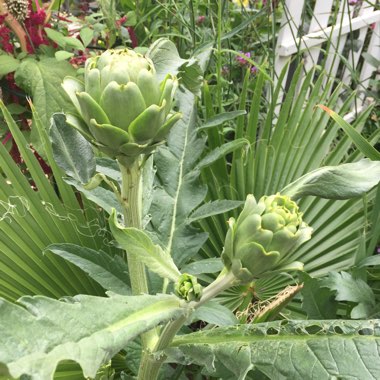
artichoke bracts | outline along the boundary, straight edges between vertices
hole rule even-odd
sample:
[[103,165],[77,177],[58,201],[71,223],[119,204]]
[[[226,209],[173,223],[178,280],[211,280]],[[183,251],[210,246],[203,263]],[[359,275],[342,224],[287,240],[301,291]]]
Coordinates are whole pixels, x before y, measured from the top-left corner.
[[198,283],[197,278],[189,274],[183,273],[179,278],[175,286],[175,293],[180,297],[188,301],[188,302],[193,301],[197,301],[201,298],[202,292],[202,286]]
[[237,278],[244,282],[248,282],[266,275],[272,272],[293,269],[302,269],[302,263],[289,261],[289,254],[304,242],[310,239],[312,230],[302,219],[302,213],[298,210],[298,205],[287,196],[278,194],[269,196],[263,196],[257,203],[253,195],[248,195],[243,209],[237,220],[230,218],[228,222],[229,228],[226,237],[222,258],[226,268],[232,271]]
[[128,49],[107,50],[99,56],[90,58],[86,61],[84,79],[84,83],[72,77],[64,78],[63,87],[77,110],[77,115],[67,115],[67,122],[81,132],[83,136],[104,153],[113,158],[122,158],[126,162],[133,163],[142,154],[150,154],[156,146],[163,142],[170,129],[181,116],[181,114],[172,112],[173,97],[178,85],[176,77],[169,75],[159,84],[155,69],[151,60],[138,53]]

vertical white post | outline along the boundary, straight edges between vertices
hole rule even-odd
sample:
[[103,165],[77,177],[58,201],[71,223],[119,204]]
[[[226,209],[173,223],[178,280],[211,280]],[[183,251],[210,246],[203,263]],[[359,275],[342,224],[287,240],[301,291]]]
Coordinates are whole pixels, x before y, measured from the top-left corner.
[[[298,35],[301,22],[301,18],[304,5],[304,0],[286,0],[284,4],[284,12],[278,37],[277,41],[276,52],[283,46],[283,44],[290,41],[296,43]],[[291,58],[291,56],[281,56],[276,53],[275,66],[275,83],[283,68],[288,62]],[[283,84],[286,83],[287,74],[284,79]]]
[[[333,0],[317,0],[315,6],[308,33],[310,33],[322,30],[328,26],[328,22],[330,17]],[[309,49],[305,52],[305,72],[308,72],[311,68],[317,64],[321,49],[322,45],[318,45]]]

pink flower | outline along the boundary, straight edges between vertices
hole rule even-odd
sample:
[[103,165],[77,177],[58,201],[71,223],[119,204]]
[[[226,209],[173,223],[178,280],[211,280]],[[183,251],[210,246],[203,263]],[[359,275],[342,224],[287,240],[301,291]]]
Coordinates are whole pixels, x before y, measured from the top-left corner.
[[[247,65],[248,63],[248,61],[242,57],[241,56],[237,56],[236,59],[239,64],[243,66],[243,65]],[[240,51],[241,54],[244,54],[245,57],[250,58],[251,58],[251,54],[250,52],[244,53]]]
[[206,16],[202,15],[200,17],[199,15],[196,21],[196,23],[197,25],[201,25],[206,20]]
[[251,69],[251,74],[256,74],[258,72],[258,68],[256,66],[252,66]]

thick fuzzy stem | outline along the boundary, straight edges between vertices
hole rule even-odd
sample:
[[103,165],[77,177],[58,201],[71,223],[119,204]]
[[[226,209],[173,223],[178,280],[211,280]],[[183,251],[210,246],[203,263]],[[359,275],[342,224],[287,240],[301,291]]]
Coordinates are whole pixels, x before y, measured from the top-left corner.
[[[124,222],[127,227],[133,227],[141,229],[142,209],[142,199],[141,184],[142,180],[140,163],[138,159],[132,165],[127,165],[121,160],[119,160],[119,165],[122,179],[121,194],[121,199],[124,216]],[[132,291],[134,295],[144,294],[148,294],[149,292],[145,268],[144,264],[135,257],[127,253],[127,258]],[[158,337],[156,331],[152,330],[142,335],[143,346],[148,349],[156,343]]]

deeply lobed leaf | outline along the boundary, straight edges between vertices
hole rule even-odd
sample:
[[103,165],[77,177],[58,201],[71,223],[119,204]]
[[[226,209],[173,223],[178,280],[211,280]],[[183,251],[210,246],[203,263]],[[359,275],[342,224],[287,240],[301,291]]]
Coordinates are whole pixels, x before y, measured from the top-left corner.
[[251,370],[255,369],[272,379],[291,379],[298,380],[311,379],[326,380],[337,377],[346,379],[374,380],[380,378],[380,324],[378,320],[360,321],[349,321],[345,320],[337,321],[279,321],[267,323],[220,328],[177,337],[172,344],[172,348],[167,350],[170,360],[187,364],[194,363],[204,366],[203,373],[218,377],[222,379],[246,379]]

